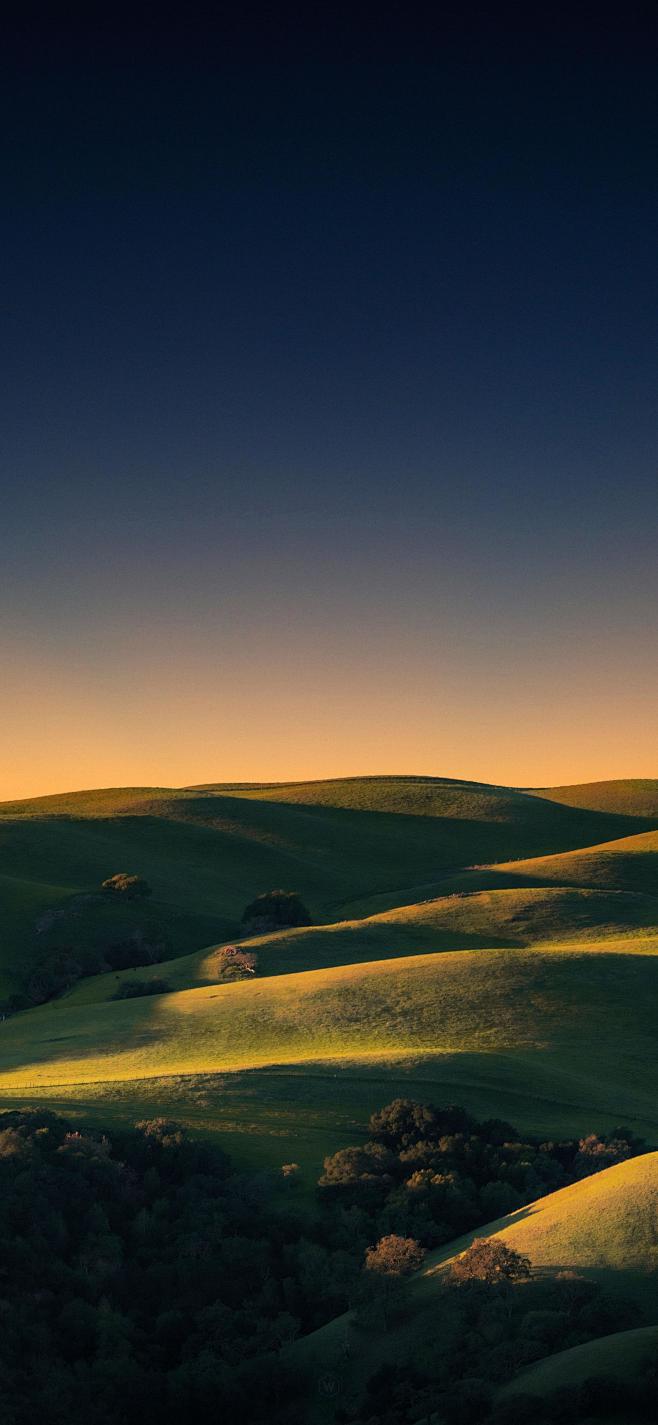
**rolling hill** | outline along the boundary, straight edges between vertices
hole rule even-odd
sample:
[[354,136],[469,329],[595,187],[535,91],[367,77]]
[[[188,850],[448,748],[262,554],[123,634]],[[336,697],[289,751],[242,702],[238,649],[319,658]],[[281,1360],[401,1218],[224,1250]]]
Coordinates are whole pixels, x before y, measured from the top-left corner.
[[622,779],[549,788],[533,789],[532,795],[569,806],[655,819],[658,815],[658,778],[648,779]]
[[[558,805],[528,794],[477,784],[413,778],[359,778],[289,787],[214,789],[102,789],[0,805],[0,974],[5,992],[17,987],[27,965],[53,948],[87,948],[107,936],[121,939],[136,930],[164,945],[165,958],[175,957],[237,934],[242,908],[258,892],[279,885],[300,891],[318,921],[329,922],[386,908],[372,903],[379,895],[396,905],[424,899],[423,889],[468,866],[581,848],[638,830],[638,818]],[[94,898],[101,881],[118,870],[134,871],[149,880],[155,893],[147,907],[110,913],[107,929],[99,930],[100,906]]]
[[544,857],[527,858],[474,869],[446,879],[443,885],[444,892],[530,886],[576,886],[588,889],[620,890],[652,896],[658,899],[658,831],[649,831],[599,845]]
[[[395,960],[411,954],[549,944],[584,944],[645,938],[648,931],[658,932],[658,899],[640,894],[553,886],[460,893],[398,908],[369,917],[234,939],[256,955],[258,978],[379,960]],[[196,988],[217,982],[221,974],[222,945],[153,965],[95,976],[80,981],[64,998],[68,1007],[111,999],[123,983],[164,979],[172,990]]]
[[115,1003],[70,1004],[64,999],[14,1017],[0,1026],[2,1094],[77,1086],[260,1070],[320,1070],[320,1099],[326,1094],[325,1077],[341,1068],[341,1083],[332,1085],[334,1098],[342,1093],[342,1080],[362,1079],[364,1069],[375,1070],[375,1078],[426,1084],[449,1074],[453,1098],[467,1096],[474,1083],[490,1109],[532,1122],[563,1122],[565,1113],[586,1129],[606,1121],[631,1121],[652,1133],[658,1129],[655,1107],[658,1071],[655,1051],[655,1006],[658,989],[658,936],[573,946],[431,954],[290,974]]

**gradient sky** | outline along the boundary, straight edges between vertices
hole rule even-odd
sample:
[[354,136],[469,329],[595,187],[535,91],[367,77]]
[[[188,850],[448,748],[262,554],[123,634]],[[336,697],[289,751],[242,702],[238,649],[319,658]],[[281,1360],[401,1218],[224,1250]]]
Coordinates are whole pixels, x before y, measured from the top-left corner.
[[193,17],[141,27],[28,24],[6,44],[2,78],[2,410],[0,798],[111,784],[174,784],[404,771],[534,785],[620,776],[658,776],[657,35],[655,6],[630,4],[612,20],[599,7],[518,21],[525,7],[474,6],[422,30],[413,16],[357,33],[324,16],[322,32],[285,27],[280,16],[205,30]]

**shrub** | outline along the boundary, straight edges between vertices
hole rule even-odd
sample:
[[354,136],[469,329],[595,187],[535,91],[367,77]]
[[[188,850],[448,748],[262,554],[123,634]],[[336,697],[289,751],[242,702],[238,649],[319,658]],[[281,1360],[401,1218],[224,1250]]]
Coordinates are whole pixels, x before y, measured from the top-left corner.
[[102,889],[106,892],[119,896],[124,899],[142,899],[151,895],[152,890],[147,881],[138,875],[130,875],[126,873],[117,873],[102,882]]
[[233,946],[226,946],[220,953],[218,960],[218,971],[224,978],[253,976],[256,972],[257,958],[255,954],[240,950]]
[[244,910],[242,920],[253,931],[265,932],[279,929],[308,926],[312,924],[310,913],[297,893],[280,890],[273,890],[256,897]]

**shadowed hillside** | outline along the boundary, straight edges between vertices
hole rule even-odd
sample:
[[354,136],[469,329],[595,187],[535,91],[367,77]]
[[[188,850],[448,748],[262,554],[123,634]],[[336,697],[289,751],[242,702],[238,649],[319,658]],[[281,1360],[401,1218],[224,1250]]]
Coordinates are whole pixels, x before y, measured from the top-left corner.
[[590,1378],[609,1378],[622,1381],[633,1381],[642,1369],[655,1361],[658,1350],[658,1326],[650,1325],[601,1337],[544,1359],[523,1371],[499,1393],[502,1400],[518,1394],[542,1395],[560,1388],[579,1386]]
[[94,904],[79,899],[95,894],[104,878],[122,870],[145,876],[155,892],[147,910],[126,910],[111,933],[128,934],[135,928],[163,944],[166,959],[235,935],[243,907],[258,893],[278,885],[300,891],[317,921],[336,921],[348,913],[361,915],[360,903],[385,893],[396,904],[423,899],[422,886],[463,867],[591,845],[638,828],[628,818],[558,806],[525,794],[438,779],[370,778],[284,789],[250,788],[228,794],[177,789],[106,789],[0,805],[1,967],[5,990],[14,987],[28,963],[53,947],[92,948],[99,937]]

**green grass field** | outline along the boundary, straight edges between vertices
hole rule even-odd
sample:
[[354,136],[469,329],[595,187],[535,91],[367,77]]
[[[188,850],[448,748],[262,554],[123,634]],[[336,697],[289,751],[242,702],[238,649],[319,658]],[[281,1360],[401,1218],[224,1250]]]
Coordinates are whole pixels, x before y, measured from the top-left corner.
[[[238,1165],[278,1170],[285,1160],[301,1164],[300,1209],[313,1211],[314,1188],[325,1154],[363,1140],[371,1111],[400,1094],[426,1101],[462,1103],[478,1117],[499,1116],[540,1137],[604,1131],[623,1121],[658,1146],[658,782],[622,783],[529,792],[433,778],[401,777],[265,786],[103,790],[0,806],[0,978],[5,990],[19,983],[29,963],[62,947],[89,948],[139,931],[164,946],[165,963],[83,979],[63,997],[0,1022],[0,1105],[48,1103],[79,1121],[112,1126],[162,1112],[222,1141]],[[654,1258],[658,1155],[653,1154],[557,1194],[493,1227],[547,1269],[559,1263],[618,1277],[623,1257],[638,1291]],[[241,909],[255,894],[279,885],[299,891],[314,912],[314,926],[248,938],[258,963],[256,979],[230,984],[220,980],[219,948],[240,936]],[[100,881],[120,869],[147,877],[155,895],[143,904],[118,905],[97,894]],[[324,1368],[346,1333],[344,1320],[300,1344],[300,1357]],[[165,977],[171,993],[123,1001],[113,999],[122,981]],[[411,1316],[433,1289],[450,1253],[443,1252],[410,1290]],[[571,1362],[557,1359],[534,1368],[541,1386],[541,1368],[570,1380]],[[618,1347],[634,1351],[637,1332]],[[375,1365],[381,1342],[365,1353]]]
[[[385,1066],[390,1083],[402,1081],[409,1072],[423,1080],[432,1077],[431,1063],[449,1062],[454,1096],[462,1078],[485,1082],[503,1066],[515,1065],[515,1105],[525,1104],[525,1119],[537,1098],[578,1107],[582,1125],[598,1124],[604,1114],[657,1132],[656,1097],[658,1070],[653,1052],[658,981],[658,936],[579,946],[441,953],[291,974],[116,1003],[70,1004],[62,1000],[14,1017],[1,1026],[3,1093],[164,1078],[327,1063],[358,1077],[362,1065]],[[497,1092],[491,1088],[491,1111],[497,1103]]]

